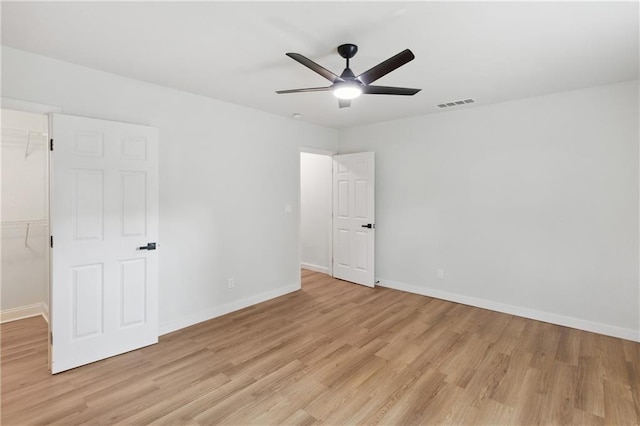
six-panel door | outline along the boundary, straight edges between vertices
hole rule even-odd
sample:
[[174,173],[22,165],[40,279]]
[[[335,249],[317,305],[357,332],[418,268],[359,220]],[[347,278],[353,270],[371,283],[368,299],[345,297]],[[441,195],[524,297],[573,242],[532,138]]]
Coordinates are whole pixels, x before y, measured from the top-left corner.
[[51,231],[53,238],[51,295],[52,373],[59,372],[157,342],[158,332],[158,252],[138,249],[158,240],[158,131],[150,127],[56,114],[51,117],[54,148],[51,154]]
[[375,222],[374,187],[374,152],[334,155],[333,180],[333,273],[334,277],[373,287],[375,282],[374,273]]

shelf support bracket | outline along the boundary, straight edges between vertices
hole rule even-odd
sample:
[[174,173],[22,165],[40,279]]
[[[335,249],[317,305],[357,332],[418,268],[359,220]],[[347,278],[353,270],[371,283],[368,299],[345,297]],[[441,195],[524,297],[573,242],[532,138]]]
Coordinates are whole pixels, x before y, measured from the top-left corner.
[[27,223],[25,235],[25,247],[28,247],[28,240],[30,228],[30,223]]
[[30,143],[31,141],[31,133],[28,129],[27,137],[27,141],[25,153],[25,159],[28,158],[29,154]]

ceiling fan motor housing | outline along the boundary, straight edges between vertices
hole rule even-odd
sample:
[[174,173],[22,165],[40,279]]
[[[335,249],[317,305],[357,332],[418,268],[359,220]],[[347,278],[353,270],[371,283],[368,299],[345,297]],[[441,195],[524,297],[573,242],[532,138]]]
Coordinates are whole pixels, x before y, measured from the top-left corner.
[[343,44],[339,46],[338,46],[337,50],[341,57],[346,58],[344,59],[349,59],[354,57],[358,50],[358,49],[357,45],[353,44]]

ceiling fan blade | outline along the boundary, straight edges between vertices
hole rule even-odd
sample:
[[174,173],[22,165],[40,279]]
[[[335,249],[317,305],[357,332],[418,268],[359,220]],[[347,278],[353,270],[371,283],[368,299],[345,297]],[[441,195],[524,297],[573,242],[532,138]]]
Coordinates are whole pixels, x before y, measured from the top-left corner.
[[422,89],[407,88],[397,87],[381,86],[377,86],[363,86],[363,94],[371,94],[394,95],[401,95],[410,96],[414,95]]
[[371,83],[403,65],[409,62],[415,58],[414,54],[408,49],[401,52],[379,64],[359,75],[357,78],[366,85]]
[[297,53],[287,53],[286,55],[319,74],[328,80],[332,82],[339,81],[343,81],[340,77],[318,64],[302,55]]
[[276,91],[277,94],[301,93],[310,92],[315,92],[328,91],[332,89],[332,88],[333,87],[330,86],[326,87],[319,87],[311,88],[293,89]]
[[339,103],[339,108],[351,107],[350,106],[351,104],[351,100],[349,99],[338,99]]

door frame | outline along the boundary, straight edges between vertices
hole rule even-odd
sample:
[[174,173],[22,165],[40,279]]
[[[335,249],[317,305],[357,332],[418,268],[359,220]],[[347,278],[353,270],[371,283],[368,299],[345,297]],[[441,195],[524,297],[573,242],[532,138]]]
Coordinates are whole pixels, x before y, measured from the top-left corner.
[[[301,250],[301,209],[302,199],[301,176],[301,154],[306,153],[326,156],[332,159],[333,163],[333,156],[338,154],[338,151],[325,150],[308,147],[300,147],[298,155],[298,206],[298,265],[302,265]],[[329,222],[328,243],[328,255],[329,261],[328,270],[329,268],[328,274],[333,277],[333,221],[331,217]],[[332,174],[329,178],[329,182],[327,182],[331,189],[331,206],[333,203],[333,193]]]

